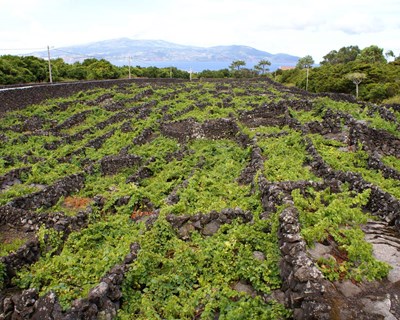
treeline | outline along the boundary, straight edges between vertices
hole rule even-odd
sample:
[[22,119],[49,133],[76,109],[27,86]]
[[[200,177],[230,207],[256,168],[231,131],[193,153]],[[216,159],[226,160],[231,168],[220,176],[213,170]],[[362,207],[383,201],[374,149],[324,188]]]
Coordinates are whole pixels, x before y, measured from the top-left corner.
[[[268,67],[272,64],[267,60],[262,60],[251,69],[245,67],[247,62],[240,60],[233,61],[229,68],[218,70],[204,70],[192,76],[199,78],[249,78],[261,76],[271,77],[282,83],[299,87],[315,93],[324,92],[331,92],[355,94],[362,100],[374,102],[400,103],[400,56],[396,57],[391,50],[384,54],[382,48],[372,45],[361,50],[358,46],[343,47],[338,50],[333,50],[324,56],[319,66],[313,68],[314,62],[311,56],[302,57],[295,68],[290,70],[278,70],[270,73]],[[90,58],[83,61],[70,64],[59,58],[51,60],[53,81],[88,80],[93,80],[127,78],[129,73],[129,66],[118,67],[103,59]],[[47,60],[31,56],[23,57],[19,56],[5,55],[0,57],[0,84],[6,85],[10,84],[40,82],[49,81],[49,69]],[[130,67],[131,77],[161,78],[175,78],[190,79],[190,74],[175,67],[158,68],[153,66],[149,67]]]
[[261,76],[268,76],[269,67],[271,64],[270,60],[262,59],[256,65],[252,68],[254,69],[246,68],[246,62],[243,60],[236,60],[232,62],[228,68],[217,70],[205,70],[195,75],[199,78],[250,78]]
[[[51,63],[52,77],[53,81],[88,80],[116,79],[121,78],[127,78],[129,74],[129,66],[118,67],[103,59],[90,58],[83,61],[70,64],[66,63],[62,58],[57,59],[51,59]],[[21,56],[5,55],[0,57],[0,84],[4,85],[24,83],[45,82],[49,82],[49,66],[47,60],[32,56]],[[189,79],[190,75],[188,72],[180,70],[175,67],[160,68],[154,67],[143,67],[138,66],[130,68],[131,77],[166,78],[180,78]]]
[[356,95],[356,89],[358,86],[358,98],[367,101],[375,102],[400,103],[400,56],[395,56],[391,50],[384,54],[382,48],[372,45],[361,50],[358,46],[353,46],[343,47],[338,50],[333,50],[324,56],[318,67],[312,67],[313,62],[309,65],[304,65],[301,58],[295,69],[285,71],[279,70],[276,73],[276,80],[288,85],[294,85],[312,92],[330,92],[347,93]]
[[[126,66],[118,67],[103,59],[90,58],[83,61],[70,64],[66,63],[61,57],[56,59],[51,59],[52,79],[57,82],[75,80],[95,80],[110,79],[127,78],[130,70],[131,77],[162,78],[171,78],[190,79],[189,72],[180,70],[175,67],[171,67],[159,68],[154,66],[146,67],[135,66],[130,68]],[[48,60],[32,56],[21,56],[5,55],[0,57],[0,84],[4,85],[24,83],[43,82],[49,82],[49,69]],[[235,60],[228,68],[219,70],[207,70],[194,74],[193,77],[200,78],[250,78],[260,76],[267,76],[268,72],[268,67],[272,64],[267,60],[261,60],[253,69],[245,68],[246,62],[242,60]]]

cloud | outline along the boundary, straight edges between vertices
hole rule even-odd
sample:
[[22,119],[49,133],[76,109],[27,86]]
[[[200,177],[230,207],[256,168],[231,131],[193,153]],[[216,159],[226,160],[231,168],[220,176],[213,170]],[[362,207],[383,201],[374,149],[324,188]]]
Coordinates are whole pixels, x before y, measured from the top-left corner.
[[273,53],[284,52],[302,56],[309,54],[323,56],[331,50],[350,45],[367,46],[373,44],[396,50],[399,30],[400,1],[396,0],[327,0],[323,2],[316,0],[283,0],[279,1],[263,0],[154,0],[150,1],[130,0],[116,0],[112,1],[100,0],[0,0],[0,43],[7,48],[22,48],[28,46],[52,45],[57,47],[91,42],[122,37],[142,39],[159,39],[187,45],[206,46],[238,44],[250,46]]
[[337,18],[336,20],[331,22],[330,26],[331,28],[351,35],[355,34],[370,33],[375,33],[380,32],[385,30],[386,26],[384,22],[378,17],[373,16],[364,14],[356,13],[352,13],[350,14],[346,14]]

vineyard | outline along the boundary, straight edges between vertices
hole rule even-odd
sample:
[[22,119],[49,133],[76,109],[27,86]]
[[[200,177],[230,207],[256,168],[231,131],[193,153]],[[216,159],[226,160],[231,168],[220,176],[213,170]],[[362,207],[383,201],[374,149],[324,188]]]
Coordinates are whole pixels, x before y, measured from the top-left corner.
[[119,81],[62,93],[50,99],[46,87],[34,89],[33,105],[24,89],[0,93],[0,107],[7,96],[0,122],[0,319],[327,319],[399,319],[400,312],[400,107],[357,102],[352,96],[336,94],[310,94],[298,89],[285,87],[268,79],[232,80],[209,81]]

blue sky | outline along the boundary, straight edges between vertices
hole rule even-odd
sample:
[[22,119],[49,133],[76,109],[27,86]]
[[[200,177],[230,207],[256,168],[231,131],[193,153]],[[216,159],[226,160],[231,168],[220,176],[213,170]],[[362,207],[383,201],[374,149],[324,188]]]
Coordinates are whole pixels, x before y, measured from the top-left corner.
[[[0,0],[0,54],[30,52],[32,48],[44,48],[48,45],[58,47],[123,37],[135,39],[158,39],[186,45],[206,46],[238,44],[251,46],[272,53],[287,53],[300,56],[311,55],[317,63],[331,50],[351,45],[357,45],[361,48],[374,44],[386,50],[393,50],[396,55],[400,55],[400,0],[336,0],[332,1],[302,0],[196,0],[108,0]],[[30,49],[13,51],[7,49],[26,49]]]

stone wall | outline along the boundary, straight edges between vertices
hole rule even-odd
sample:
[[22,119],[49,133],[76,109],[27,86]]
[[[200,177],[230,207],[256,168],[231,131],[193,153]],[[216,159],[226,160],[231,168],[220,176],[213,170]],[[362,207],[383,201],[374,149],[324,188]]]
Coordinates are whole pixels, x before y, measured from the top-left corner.
[[100,160],[100,165],[101,171],[103,175],[110,175],[115,174],[121,170],[121,169],[130,167],[138,165],[141,163],[141,157],[134,155],[124,154],[126,155],[116,155],[106,156]]
[[[42,225],[48,228],[52,228],[63,235],[63,240],[66,240],[71,232],[79,230],[87,226],[89,213],[88,211],[80,211],[74,216],[66,216],[63,212],[47,213],[38,213],[17,208],[8,205],[0,207],[0,225],[10,225],[14,228],[28,232],[36,232]],[[37,237],[22,246],[15,252],[0,258],[0,262],[4,264],[6,268],[6,275],[4,281],[6,286],[10,285],[11,279],[16,275],[16,271],[20,270],[24,266],[30,265],[36,262],[40,258],[41,251]]]
[[280,264],[280,272],[283,283],[281,290],[284,292],[286,306],[293,310],[293,315],[294,319],[330,319],[330,315],[331,309],[329,299],[325,296],[326,288],[326,282],[322,274],[316,267],[313,262],[307,254],[306,244],[300,233],[300,224],[298,218],[298,212],[294,205],[290,195],[291,189],[301,187],[305,188],[312,185],[321,188],[323,184],[305,182],[301,182],[296,185],[284,184],[276,184],[268,183],[264,177],[260,175],[259,182],[263,207],[265,211],[264,216],[268,216],[272,212],[276,211],[276,206],[280,205],[284,205],[285,207],[280,214],[279,219],[280,224],[278,232],[279,244],[282,256]]
[[[61,320],[84,319],[111,319],[115,318],[118,310],[121,306],[122,300],[122,285],[124,277],[130,266],[136,259],[140,248],[138,243],[131,244],[130,252],[124,259],[122,263],[115,266],[104,276],[100,279],[99,284],[92,288],[87,297],[74,300],[68,310],[63,311],[54,292],[50,292],[41,297],[36,289],[28,289],[18,293],[7,296],[0,295],[0,319],[26,319]],[[189,239],[191,231],[197,230],[205,236],[211,236],[217,232],[221,225],[229,223],[236,219],[240,219],[244,223],[250,223],[253,218],[252,213],[238,209],[225,209],[220,212],[213,211],[207,214],[186,215],[184,216],[168,215],[166,219],[176,231],[179,237],[184,240]],[[14,266],[23,267],[22,258],[26,256],[27,264],[36,261],[40,255],[40,250],[37,239],[20,248],[16,255],[21,256]],[[157,213],[140,217],[134,221],[145,221],[149,230],[158,217]],[[5,262],[11,264],[14,256],[9,256]]]
[[[147,83],[156,84],[181,83],[187,80],[173,79],[125,79],[123,80],[113,80],[91,81],[80,82],[60,83],[41,85],[35,85],[27,86],[23,89],[16,89],[4,91],[0,91],[0,114],[9,111],[21,109],[34,104],[38,104],[47,99],[52,99],[62,97],[67,97],[79,92],[96,88],[110,88],[116,85],[128,85],[133,84],[143,85]],[[139,99],[150,93],[146,92],[137,98]]]
[[82,173],[78,173],[66,177],[59,180],[52,185],[46,187],[42,190],[25,196],[22,196],[11,201],[9,205],[16,208],[24,209],[29,210],[33,210],[41,208],[48,208],[56,204],[61,197],[69,195],[70,193],[79,191],[84,185],[84,177]]
[[394,226],[400,231],[400,201],[389,193],[382,190],[378,187],[364,180],[360,174],[352,172],[345,172],[333,169],[324,162],[322,158],[318,153],[311,140],[306,138],[306,148],[312,159],[310,164],[315,173],[328,181],[332,180],[336,180],[349,183],[352,190],[359,192],[361,192],[367,189],[371,189],[371,194],[368,202],[365,208],[373,214],[379,216],[381,220],[385,221]]
[[350,130],[350,137],[349,137],[351,145],[357,145],[358,141],[362,143],[364,149],[369,152],[372,153],[377,151],[384,155],[391,155],[400,158],[400,140],[391,134],[386,131],[382,130],[377,130],[369,127],[362,121],[355,121]]
[[105,276],[101,278],[98,285],[91,289],[87,297],[85,298],[74,300],[70,309],[63,311],[54,292],[50,292],[39,298],[39,292],[35,289],[28,289],[21,292],[10,297],[0,296],[0,319],[20,319],[55,320],[69,320],[82,319],[86,320],[99,319],[114,319],[122,302],[122,284],[124,279],[124,275],[128,269],[130,264],[136,260],[138,252],[140,248],[136,242],[131,245],[129,254],[125,257],[123,262],[113,267]]

